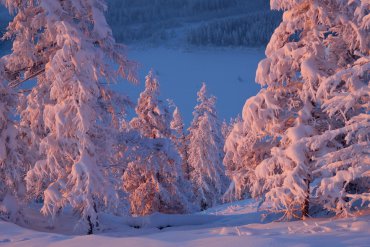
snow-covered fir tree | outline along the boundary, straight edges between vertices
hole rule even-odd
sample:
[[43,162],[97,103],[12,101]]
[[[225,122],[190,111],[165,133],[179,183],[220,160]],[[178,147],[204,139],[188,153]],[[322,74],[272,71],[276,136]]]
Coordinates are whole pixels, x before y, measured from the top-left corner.
[[146,77],[145,86],[145,90],[141,93],[139,98],[138,103],[135,109],[137,116],[129,123],[133,128],[139,130],[142,135],[149,138],[169,138],[171,133],[169,126],[170,125],[171,117],[169,108],[163,101],[159,99],[159,84],[158,80],[155,75],[152,69]]
[[148,215],[157,212],[173,214],[174,213],[186,213],[193,209],[189,203],[190,195],[184,191],[188,186],[183,178],[181,167],[181,160],[173,145],[168,139],[162,138],[151,139],[137,135],[136,138],[131,139],[129,149],[126,154],[128,160],[132,160],[128,164],[123,176],[123,186],[128,195],[132,215]]
[[198,94],[198,104],[193,112],[194,118],[189,129],[189,133],[188,138],[189,142],[188,153],[188,162],[190,169],[190,180],[192,184],[196,200],[201,210],[203,210],[213,206],[221,199],[221,196],[225,191],[228,181],[225,175],[225,169],[222,161],[224,156],[223,149],[224,140],[221,131],[221,123],[219,122],[215,108],[216,98],[207,96],[206,86],[204,82]]
[[182,161],[182,168],[185,178],[189,180],[189,174],[190,174],[188,162],[188,157],[187,153],[188,145],[188,141],[185,133],[185,129],[183,120],[180,112],[178,108],[179,107],[176,107],[173,113],[173,117],[171,122],[170,125],[172,132],[171,139],[172,141],[175,145]]
[[338,214],[353,210],[356,202],[363,205],[367,205],[369,198],[369,115],[369,45],[366,41],[369,37],[369,20],[366,16],[369,5],[366,1],[300,1],[287,0],[283,1],[271,1],[272,8],[285,10],[282,23],[275,31],[266,50],[267,58],[260,62],[255,80],[264,87],[258,95],[248,100],[243,110],[244,137],[250,133],[257,138],[259,144],[250,151],[252,154],[261,153],[261,147],[272,146],[270,153],[262,152],[262,161],[257,165],[254,175],[258,182],[254,182],[251,191],[254,196],[263,195],[265,205],[275,212],[284,212],[286,217],[304,217],[308,215],[310,203],[315,203]]
[[124,188],[129,195],[129,199],[132,214],[137,215],[147,215],[155,212],[170,213],[183,213],[188,212],[191,208],[189,201],[190,196],[185,192],[187,187],[183,175],[181,167],[181,159],[174,145],[171,140],[170,115],[168,106],[163,103],[159,98],[159,83],[152,70],[146,77],[145,90],[140,95],[136,109],[137,116],[130,123],[131,127],[141,134],[141,138],[134,136],[130,142],[130,147],[127,154],[129,162],[123,177]]
[[0,61],[0,216],[6,217],[8,219],[13,221],[22,220],[18,218],[25,195],[25,189],[24,176],[27,169],[28,168],[23,155],[26,151],[22,145],[20,138],[18,127],[16,124],[14,114],[17,103],[17,94],[8,85],[6,79],[7,76],[4,70],[4,66],[3,61]]
[[[15,87],[28,79],[37,77],[38,85],[31,90],[34,97],[27,97],[28,103],[20,115],[28,117],[23,124],[29,121],[32,143],[40,141],[38,161],[28,173],[26,178],[28,190],[37,195],[42,195],[44,204],[42,210],[43,214],[49,214],[54,217],[65,207],[69,205],[79,212],[84,227],[90,234],[98,224],[97,212],[102,208],[107,208],[116,203],[116,194],[109,180],[110,153],[111,139],[116,106],[114,96],[104,84],[113,81],[117,75],[132,79],[133,64],[128,61],[121,46],[116,44],[104,16],[106,9],[105,1],[99,0],[56,1],[2,1],[10,11],[16,13],[13,21],[9,26],[6,37],[13,38],[13,52],[7,58],[6,68],[13,76],[11,86]],[[118,67],[117,73],[109,61],[114,62]],[[37,111],[33,108],[42,105]],[[44,133],[38,135],[39,130]]]
[[234,119],[231,119],[229,124],[225,119],[224,119],[221,125],[221,132],[224,139],[226,140],[229,134],[231,133]]
[[241,118],[236,118],[232,123],[230,132],[226,138],[224,147],[225,155],[223,162],[224,162],[226,170],[226,175],[230,178],[231,182],[229,188],[223,196],[223,201],[231,201],[244,199],[250,197],[252,192],[251,190],[253,183],[257,182],[254,173],[256,167],[266,156],[269,152],[272,146],[268,143],[259,140],[256,134],[249,129],[248,125],[245,124]]
[[[314,136],[307,141],[310,149],[316,153],[314,160],[314,177],[318,185],[314,192],[315,200],[326,209],[336,213],[346,215],[363,206],[370,206],[370,89],[370,2],[364,0],[347,2],[339,1],[334,1],[322,4],[322,8],[328,13],[335,12],[340,14],[340,19],[330,15],[318,14],[327,29],[322,35],[323,39],[322,43],[325,48],[325,57],[319,67],[311,69],[310,64],[306,65],[306,76],[309,81],[319,81],[316,96],[317,101],[326,115],[334,123],[328,128]],[[317,115],[313,126],[320,124]],[[320,72],[316,75],[310,74],[316,69]],[[325,71],[320,71],[322,64],[324,64]]]

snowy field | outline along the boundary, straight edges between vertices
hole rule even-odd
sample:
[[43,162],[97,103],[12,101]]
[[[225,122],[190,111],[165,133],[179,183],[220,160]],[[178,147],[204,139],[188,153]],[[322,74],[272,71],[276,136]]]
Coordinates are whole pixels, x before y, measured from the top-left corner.
[[256,94],[261,87],[255,83],[255,73],[258,63],[264,56],[264,49],[218,49],[214,48],[204,49],[175,49],[158,47],[156,48],[129,48],[128,51],[129,58],[140,63],[139,67],[140,85],[134,85],[127,83],[120,83],[114,87],[121,92],[129,95],[131,99],[135,103],[141,91],[144,90],[144,79],[149,70],[153,68],[158,75],[161,87],[161,93],[160,97],[164,100],[171,99],[178,105],[187,125],[191,122],[193,108],[196,104],[197,92],[200,88],[202,83],[206,81],[209,93],[217,97],[217,102],[216,106],[219,114],[219,118],[228,120],[240,113],[244,104],[246,99]]
[[[81,236],[73,235],[73,226],[68,227],[65,222],[71,222],[71,216],[66,216],[62,219],[57,219],[56,229],[45,228],[47,220],[35,222],[31,222],[38,226],[38,231],[26,229],[7,222],[0,221],[0,246],[58,246],[62,247],[69,246],[133,246],[137,247],[142,246],[214,246],[245,246],[257,247],[264,246],[278,246],[285,247],[289,246],[302,247],[314,246],[337,247],[346,246],[365,247],[370,245],[370,216],[363,216],[359,215],[346,219],[334,218],[310,219],[305,221],[283,222],[275,222],[270,215],[261,222],[261,213],[256,211],[257,202],[247,200],[212,208],[205,212],[191,215],[164,215],[158,214],[147,217],[137,218],[124,218],[101,215],[101,232],[91,236]],[[61,235],[53,232],[65,231],[69,229],[70,235]]]

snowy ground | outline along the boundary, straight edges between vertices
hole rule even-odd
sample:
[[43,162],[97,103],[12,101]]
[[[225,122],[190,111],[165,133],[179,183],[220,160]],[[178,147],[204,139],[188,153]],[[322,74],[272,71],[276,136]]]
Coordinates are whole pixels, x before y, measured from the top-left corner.
[[[319,246],[331,247],[352,246],[361,247],[370,246],[370,215],[360,215],[346,219],[335,219],[331,218],[313,219],[304,221],[284,222],[274,222],[268,219],[261,223],[261,213],[256,212],[257,203],[249,200],[217,207],[200,214],[188,215],[157,215],[141,218],[123,218],[108,216],[102,216],[102,229],[100,233],[90,236],[63,235],[55,233],[48,233],[26,229],[7,222],[0,221],[0,246],[100,246],[192,246],[230,246],[234,247],[241,246],[251,246],[255,247],[264,246],[294,246],[298,247]],[[39,230],[59,232],[68,230],[66,225],[60,226],[52,230],[39,227]],[[64,218],[59,221],[66,221],[71,219]],[[73,229],[72,225],[69,230]]]

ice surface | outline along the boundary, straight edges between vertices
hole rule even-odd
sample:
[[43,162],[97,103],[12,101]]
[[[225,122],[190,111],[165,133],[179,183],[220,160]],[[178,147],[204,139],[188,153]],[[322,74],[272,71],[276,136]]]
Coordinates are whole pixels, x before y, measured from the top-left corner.
[[193,107],[196,105],[197,92],[200,88],[203,82],[207,82],[208,92],[217,97],[216,107],[220,119],[224,119],[228,120],[240,113],[245,102],[248,98],[257,93],[260,87],[255,81],[255,72],[259,61],[264,57],[264,49],[220,49],[212,48],[200,50],[191,50],[171,49],[162,47],[142,49],[129,48],[129,57],[137,61],[141,64],[139,71],[140,77],[140,86],[128,85],[128,83],[120,83],[114,86],[118,91],[128,94],[135,103],[139,94],[144,88],[144,77],[152,67],[156,72],[161,85],[161,93],[160,97],[163,99],[172,99],[183,114],[186,127],[191,123]]

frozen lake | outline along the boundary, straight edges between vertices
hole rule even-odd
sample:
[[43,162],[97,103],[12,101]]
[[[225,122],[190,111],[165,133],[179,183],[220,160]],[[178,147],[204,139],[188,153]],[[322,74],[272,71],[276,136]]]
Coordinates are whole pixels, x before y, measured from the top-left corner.
[[152,67],[155,70],[159,78],[161,89],[161,99],[172,99],[180,109],[187,125],[192,120],[192,112],[196,103],[197,93],[201,86],[201,82],[206,82],[208,87],[209,92],[217,97],[217,108],[220,119],[229,119],[241,113],[244,104],[246,99],[256,94],[261,87],[255,83],[255,72],[259,61],[264,58],[264,49],[214,49],[180,50],[165,48],[150,48],[146,49],[129,49],[128,54],[131,60],[135,60],[140,63],[139,75],[140,77],[140,85],[136,86],[125,83],[114,87],[129,95],[131,99],[135,102],[140,93],[144,88],[145,76]]
[[[189,124],[192,118],[192,112],[196,102],[196,93],[199,89],[202,82],[206,82],[208,86],[209,92],[217,97],[217,107],[220,119],[229,119],[240,113],[244,104],[246,99],[255,94],[259,89],[259,85],[255,84],[255,73],[258,63],[264,56],[264,48],[258,49],[248,49],[226,48],[222,49],[210,48],[195,48],[190,51],[185,49],[174,49],[159,47],[160,48],[130,49],[128,54],[131,60],[135,60],[141,64],[140,71],[140,85],[136,86],[121,84],[114,87],[128,95],[136,103],[137,98],[144,87],[144,77],[152,67],[158,74],[161,86],[161,95],[162,99],[171,98],[178,105],[184,117],[186,124]],[[6,10],[0,4],[0,20],[8,20],[9,17]],[[7,45],[0,47],[0,56],[10,52],[10,47]]]
[[[152,67],[159,78],[161,89],[161,100],[172,99],[179,108],[184,118],[187,127],[191,122],[193,109],[196,104],[197,92],[200,89],[202,82],[206,82],[209,93],[217,97],[217,111],[221,120],[225,119],[227,120],[240,114],[246,99],[256,94],[261,87],[255,83],[255,75],[257,67],[259,61],[264,58],[264,49],[243,49],[239,48],[221,49],[214,48],[187,50],[174,49],[161,47],[159,48],[136,48],[128,49],[128,55],[131,60],[134,60],[140,64],[139,71],[140,85],[133,85],[127,82],[121,82],[113,86],[114,89],[129,96],[132,101],[136,103],[140,93],[144,90],[145,80],[145,76]],[[8,48],[0,53],[9,53]],[[132,117],[133,113],[131,112],[128,117]]]
[[[132,101],[136,103],[139,96],[140,92],[144,90],[146,75],[152,67],[157,74],[161,87],[161,100],[172,99],[179,108],[187,126],[191,122],[193,109],[196,104],[197,92],[200,88],[202,82],[206,82],[209,93],[217,97],[217,111],[221,120],[225,119],[227,120],[240,114],[246,99],[256,94],[261,87],[255,83],[255,72],[259,61],[264,58],[264,49],[231,49],[219,49],[213,48],[188,50],[167,48],[159,47],[161,48],[128,49],[128,54],[129,58],[139,63],[139,75],[140,85],[134,85],[127,83],[120,83],[113,86],[115,90],[123,93],[129,96]],[[128,117],[133,117],[132,112]],[[7,50],[1,53],[10,52]]]

